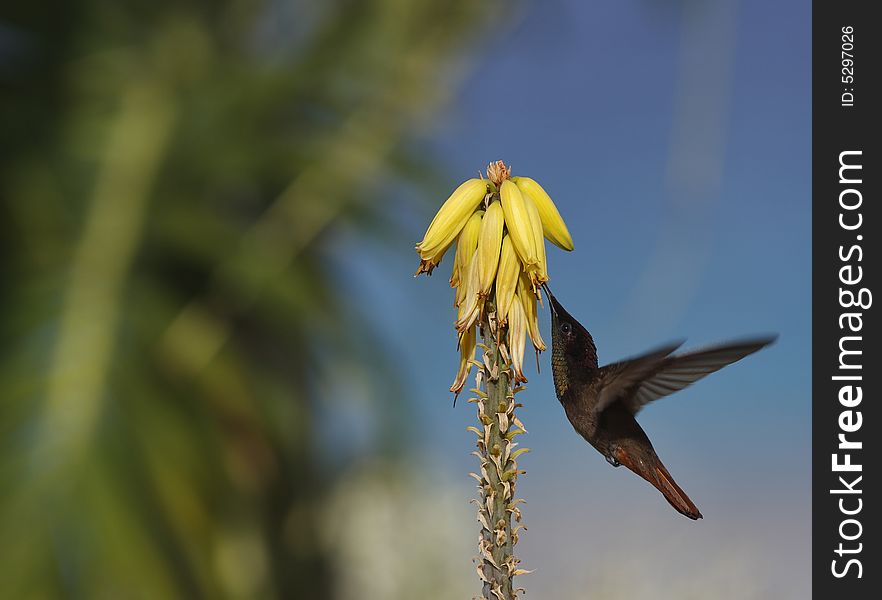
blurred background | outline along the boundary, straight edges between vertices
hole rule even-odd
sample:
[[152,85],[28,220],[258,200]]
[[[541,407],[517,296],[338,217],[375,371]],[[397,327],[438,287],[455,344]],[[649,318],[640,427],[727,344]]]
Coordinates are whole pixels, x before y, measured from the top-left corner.
[[400,0],[316,2],[95,1],[5,6],[0,13],[0,352],[0,598],[219,598],[442,599],[472,597],[479,588],[472,561],[478,528],[473,509],[472,406],[447,394],[457,366],[448,260],[431,279],[414,280],[414,244],[449,191],[493,160],[502,159],[549,190],[574,235],[576,252],[548,251],[555,295],[593,332],[604,363],[682,336],[695,346],[751,333],[780,332],[777,345],[644,410],[641,421],[670,470],[706,516],[694,524],[673,511],[656,491],[623,469],[613,469],[572,431],[553,393],[547,353],[532,370],[521,417],[530,432],[518,493],[528,501],[519,554],[532,574],[518,579],[532,598],[806,598],[810,593],[810,392],[810,67],[809,6],[795,0],[674,0],[491,2]]

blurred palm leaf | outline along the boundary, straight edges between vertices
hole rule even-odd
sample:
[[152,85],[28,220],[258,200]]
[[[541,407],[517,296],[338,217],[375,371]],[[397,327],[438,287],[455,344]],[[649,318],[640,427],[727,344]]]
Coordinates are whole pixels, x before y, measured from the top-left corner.
[[401,407],[379,339],[340,295],[324,249],[331,226],[348,215],[361,224],[388,224],[378,191],[407,171],[427,168],[401,151],[412,130],[450,93],[451,67],[489,20],[489,4],[393,0],[327,3],[179,2],[97,2],[67,4],[55,12],[23,5],[0,19],[2,247],[3,359],[0,369],[2,457],[0,596],[19,598],[184,598],[327,597],[333,594],[333,572],[314,525],[338,466],[353,458],[346,448],[329,447],[317,432],[330,381],[340,377],[357,382],[390,419],[378,425],[394,430]]

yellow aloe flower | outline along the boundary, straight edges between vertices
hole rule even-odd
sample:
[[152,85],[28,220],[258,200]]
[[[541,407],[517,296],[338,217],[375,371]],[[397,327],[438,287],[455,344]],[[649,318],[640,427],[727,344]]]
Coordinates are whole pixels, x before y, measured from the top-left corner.
[[[422,260],[418,272],[430,274],[454,242],[456,250],[449,282],[455,289],[454,302],[457,312],[455,323],[463,353],[459,371],[451,389],[457,392],[462,389],[469,371],[467,362],[473,358],[477,330],[484,336],[493,335],[493,340],[500,345],[504,362],[511,370],[514,383],[527,382],[522,369],[527,335],[538,353],[547,348],[539,329],[538,308],[541,303],[540,285],[549,280],[545,239],[566,250],[573,250],[572,238],[555,205],[544,189],[533,179],[526,177],[512,177],[511,168],[499,160],[487,166],[487,179],[470,179],[461,184],[441,206],[416,248]],[[485,303],[492,300],[496,314],[486,318]]]
[[540,284],[548,281],[545,245],[542,226],[538,210],[529,196],[523,195],[524,200],[524,204],[527,210],[533,234],[533,239],[536,245],[537,263],[528,267],[528,271],[536,294]]
[[516,185],[509,180],[501,182],[500,196],[505,218],[505,223],[515,249],[522,261],[528,267],[538,265],[538,258],[536,248],[536,242],[532,225],[530,221],[528,210],[523,197]]
[[514,249],[509,235],[505,234],[502,241],[499,264],[496,280],[496,300],[497,320],[502,323],[506,321],[509,309],[516,292],[519,278],[522,268],[521,262]]
[[497,274],[501,249],[504,221],[504,213],[500,202],[492,202],[487,209],[481,225],[477,247],[478,293],[483,297],[487,297]]
[[539,352],[546,350],[546,345],[540,334],[538,321],[537,300],[537,296],[532,290],[532,283],[529,277],[524,273],[519,277],[517,292],[518,298],[523,310],[528,333],[531,339],[535,349]]
[[[418,271],[430,274],[453,243],[457,243],[449,284],[455,288],[454,301],[458,339],[459,367],[450,389],[457,397],[465,387],[473,366],[477,367],[473,397],[468,401],[477,405],[478,425],[467,428],[476,435],[480,472],[470,473],[479,483],[478,520],[482,526],[478,546],[480,561],[476,572],[497,596],[511,577],[528,573],[511,550],[517,540],[521,515],[515,493],[515,483],[521,473],[516,460],[527,448],[514,449],[514,438],[527,430],[516,415],[515,395],[525,389],[524,354],[528,335],[538,355],[547,348],[539,329],[540,286],[549,280],[545,238],[566,250],[573,250],[573,240],[548,194],[532,178],[512,177],[511,168],[502,161],[491,162],[486,169],[487,179],[470,179],[459,186],[439,210],[416,249],[422,260]],[[504,546],[505,552],[500,559],[495,550]],[[483,353],[475,360],[479,345]]]
[[479,296],[478,287],[477,249],[473,254],[472,259],[466,267],[465,275],[466,279],[461,285],[465,290],[461,301],[458,308],[458,316],[455,326],[460,333],[464,332],[476,322],[482,311],[484,303],[484,299]]
[[512,378],[514,384],[528,382],[523,372],[523,361],[527,330],[527,325],[525,316],[521,302],[517,301],[511,303],[508,315],[508,350],[510,355],[513,374]]
[[567,251],[572,251],[574,247],[572,238],[557,208],[551,198],[538,182],[528,177],[515,177],[512,178],[519,190],[533,200],[538,210],[543,228],[544,236],[555,245]]
[[469,262],[477,247],[479,234],[484,211],[479,210],[472,214],[468,220],[457,238],[456,244],[457,244],[453,268],[450,280],[451,287],[456,287],[461,285],[464,281],[464,275]]
[[456,238],[468,220],[483,200],[487,192],[488,180],[476,179],[470,179],[459,186],[441,207],[430,224],[422,241],[415,245],[421,259],[421,266],[417,273],[425,272],[430,274],[433,268],[439,263],[443,253],[442,249],[446,250]]
[[455,379],[449,390],[458,395],[462,390],[467,380],[475,354],[476,348],[476,327],[471,327],[462,333],[459,340],[460,358],[459,368]]

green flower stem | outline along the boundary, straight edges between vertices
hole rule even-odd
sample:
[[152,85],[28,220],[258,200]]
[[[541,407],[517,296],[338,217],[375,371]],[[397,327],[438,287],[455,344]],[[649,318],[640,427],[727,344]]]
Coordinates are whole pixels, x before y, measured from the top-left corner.
[[526,572],[517,568],[519,561],[514,554],[518,527],[512,528],[512,521],[520,522],[520,512],[514,494],[518,471],[516,457],[526,450],[514,451],[514,437],[526,431],[515,415],[516,404],[511,383],[510,363],[497,340],[499,332],[495,318],[495,311],[491,296],[487,303],[481,325],[484,355],[478,379],[479,385],[477,403],[480,428],[474,429],[478,435],[477,454],[481,462],[481,475],[475,475],[481,491],[478,509],[478,519],[482,526],[479,542],[478,571],[483,583],[483,597],[488,600],[513,600],[517,593],[513,586],[513,576]]

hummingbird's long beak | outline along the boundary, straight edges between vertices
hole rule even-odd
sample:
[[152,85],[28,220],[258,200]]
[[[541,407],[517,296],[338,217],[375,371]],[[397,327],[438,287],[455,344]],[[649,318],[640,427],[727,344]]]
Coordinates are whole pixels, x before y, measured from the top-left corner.
[[557,301],[546,282],[541,284],[541,286],[544,289],[549,300],[549,305],[553,315],[557,316],[558,312],[557,307],[559,306]]

